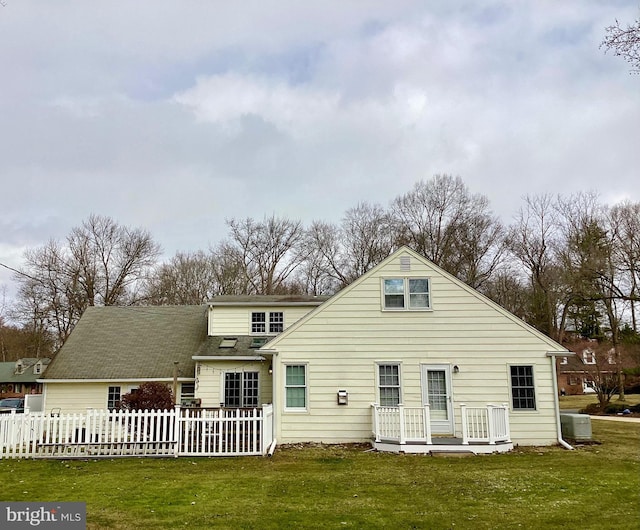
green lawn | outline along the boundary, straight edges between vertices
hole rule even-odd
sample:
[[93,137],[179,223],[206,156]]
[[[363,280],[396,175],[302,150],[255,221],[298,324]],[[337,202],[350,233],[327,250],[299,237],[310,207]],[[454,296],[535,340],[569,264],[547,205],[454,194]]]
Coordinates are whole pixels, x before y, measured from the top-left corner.
[[[596,394],[584,394],[586,395],[562,396],[559,399],[561,409],[582,409],[592,403],[598,403],[598,399]],[[625,394],[625,400],[621,402],[630,405],[634,405],[640,403],[640,394]],[[611,403],[620,403],[619,396],[616,395],[611,398]]]
[[508,454],[462,458],[439,458],[366,452],[366,447],[315,447],[278,449],[272,458],[151,459],[75,460],[0,460],[1,500],[87,501],[88,528],[475,528],[539,528],[624,529],[639,528],[640,454],[640,423],[593,421],[594,437],[602,444],[582,446],[571,452],[557,447],[517,449]]

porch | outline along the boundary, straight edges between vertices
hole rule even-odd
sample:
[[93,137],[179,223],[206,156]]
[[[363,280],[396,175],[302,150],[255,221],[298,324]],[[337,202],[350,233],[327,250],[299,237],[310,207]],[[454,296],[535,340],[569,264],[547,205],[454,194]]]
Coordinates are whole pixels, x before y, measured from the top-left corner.
[[460,432],[451,432],[433,433],[433,419],[430,406],[408,407],[401,404],[397,406],[384,406],[372,404],[373,445],[375,449],[382,451],[413,453],[462,453],[485,454],[510,451],[514,447],[510,437],[509,418],[509,409],[507,404],[496,405],[472,406],[461,404],[457,407],[460,419]]

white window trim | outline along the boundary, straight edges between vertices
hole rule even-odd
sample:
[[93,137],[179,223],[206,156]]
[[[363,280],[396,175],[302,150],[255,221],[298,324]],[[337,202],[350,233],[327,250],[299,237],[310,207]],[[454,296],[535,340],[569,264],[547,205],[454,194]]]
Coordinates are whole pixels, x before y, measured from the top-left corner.
[[[283,411],[287,413],[309,413],[309,376],[308,361],[301,361],[299,362],[291,362],[283,363],[282,381],[283,395]],[[287,407],[287,393],[286,372],[287,366],[303,366],[305,371],[305,407]]]
[[[529,363],[512,363],[507,366],[507,372],[509,392],[509,408],[512,413],[521,414],[526,414],[539,413],[538,393],[537,388],[536,381],[535,364]],[[533,381],[535,408],[531,409],[515,408],[513,405],[513,386],[511,376],[511,367],[517,367],[526,366],[531,368],[531,374]]]
[[380,366],[387,365],[393,365],[398,366],[399,394],[399,404],[403,404],[403,383],[402,366],[402,362],[397,360],[393,360],[389,361],[375,361],[375,389],[376,403],[382,406],[381,404],[380,389]]
[[[382,311],[398,312],[405,311],[415,311],[420,312],[429,311],[433,311],[431,283],[431,278],[427,276],[390,276],[381,278],[381,305]],[[386,307],[385,300],[385,280],[395,280],[403,280],[404,294],[404,307],[400,308]],[[429,303],[428,307],[410,307],[410,303],[409,280],[426,280],[428,284]]]
[[[271,313],[282,313],[282,331],[286,330],[286,316],[285,311],[271,311],[265,310],[263,311],[251,311],[249,314],[249,329],[250,335],[254,335],[258,336],[263,335],[272,335],[282,333],[280,332],[270,332],[271,320]],[[265,319],[264,323],[265,327],[265,332],[257,332],[253,331],[253,315],[257,313],[261,313],[265,315]]]
[[584,350],[582,355],[583,363],[586,365],[595,365],[596,363],[596,353],[590,350]]
[[220,405],[224,407],[226,398],[225,392],[226,378],[226,374],[231,373],[240,373],[242,376],[240,381],[241,385],[240,392],[241,390],[241,399],[242,403],[239,408],[251,408],[254,406],[248,406],[244,404],[244,374],[248,372],[254,372],[258,374],[258,403],[256,407],[261,406],[260,402],[262,398],[262,377],[261,370],[257,367],[253,368],[241,369],[231,369],[221,370],[220,385]]

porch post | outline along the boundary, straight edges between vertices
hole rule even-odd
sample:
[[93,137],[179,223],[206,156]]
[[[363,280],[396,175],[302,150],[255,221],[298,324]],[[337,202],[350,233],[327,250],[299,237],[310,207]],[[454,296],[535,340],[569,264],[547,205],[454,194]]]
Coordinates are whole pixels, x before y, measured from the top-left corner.
[[430,407],[429,403],[426,403],[423,408],[424,422],[425,436],[425,440],[428,445],[432,444],[431,432],[430,419]]
[[375,442],[380,442],[379,425],[379,418],[378,403],[372,403],[372,407],[373,433]]
[[469,445],[468,432],[466,404],[462,403],[460,404],[462,431],[463,445]]
[[496,441],[495,426],[496,417],[495,419],[495,406],[492,404],[488,404],[487,407],[488,429],[489,439],[489,445],[495,445]]
[[405,420],[405,413],[403,404],[398,404],[399,414],[399,443],[402,445],[406,444]]
[[509,405],[506,403],[502,403],[502,406],[504,410],[504,419],[507,438],[506,442],[511,442],[510,432],[509,415]]

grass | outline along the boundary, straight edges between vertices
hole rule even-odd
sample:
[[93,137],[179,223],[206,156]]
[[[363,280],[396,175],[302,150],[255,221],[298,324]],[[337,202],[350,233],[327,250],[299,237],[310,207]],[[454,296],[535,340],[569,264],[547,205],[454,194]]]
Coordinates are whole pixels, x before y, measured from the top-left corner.
[[[598,399],[596,394],[587,394],[583,395],[561,396],[559,399],[560,409],[576,409],[580,410],[585,408],[588,405],[594,403],[598,403]],[[619,396],[613,396],[610,403],[624,403],[630,405],[634,405],[640,403],[640,394],[625,394],[625,401],[619,401]]]
[[593,421],[594,438],[603,443],[578,447],[574,452],[555,447],[519,448],[508,454],[462,458],[445,458],[365,452],[366,447],[331,447],[279,448],[271,459],[259,457],[195,459],[33,460],[0,460],[1,501],[87,501],[88,528],[156,529],[161,528],[431,528],[595,528],[624,529],[639,528],[640,454],[640,423]]

